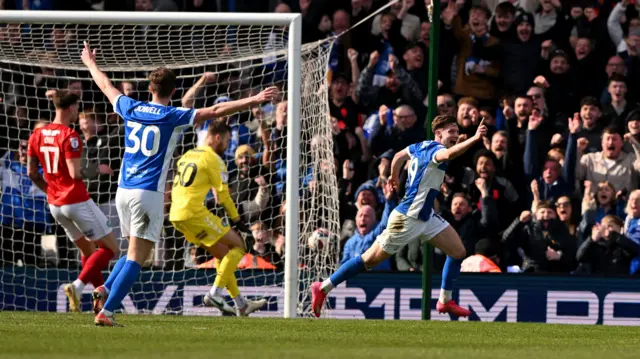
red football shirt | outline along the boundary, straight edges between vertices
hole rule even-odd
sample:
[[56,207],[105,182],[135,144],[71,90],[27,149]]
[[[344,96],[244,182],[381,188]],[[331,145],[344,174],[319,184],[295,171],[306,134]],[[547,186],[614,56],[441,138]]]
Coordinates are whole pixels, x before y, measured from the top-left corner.
[[83,202],[90,199],[85,185],[82,179],[74,180],[71,176],[66,161],[67,159],[78,158],[82,155],[82,143],[78,134],[75,130],[61,124],[52,123],[34,131],[29,140],[28,157],[37,157],[43,169],[44,178],[47,183],[47,195],[49,204],[60,206]]

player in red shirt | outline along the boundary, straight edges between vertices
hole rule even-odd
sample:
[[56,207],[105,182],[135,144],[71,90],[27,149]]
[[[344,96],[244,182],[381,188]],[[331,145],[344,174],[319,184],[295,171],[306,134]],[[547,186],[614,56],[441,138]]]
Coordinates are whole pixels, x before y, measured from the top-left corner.
[[[91,282],[95,288],[103,284],[102,270],[106,268],[118,249],[116,241],[105,216],[90,197],[83,181],[81,161],[82,151],[82,142],[77,132],[69,127],[71,120],[77,116],[78,108],[78,96],[66,90],[57,90],[52,99],[56,109],[56,116],[53,122],[34,131],[29,140],[27,165],[29,178],[42,190],[46,193],[51,213],[58,223],[64,228],[67,235],[82,252],[82,271],[76,280],[64,286],[65,293],[69,299],[69,305],[72,312],[79,312],[81,308],[81,296],[86,283]],[[102,302],[94,298],[94,312],[99,312]],[[38,169],[42,164],[44,179]],[[99,248],[96,250],[96,242]]]

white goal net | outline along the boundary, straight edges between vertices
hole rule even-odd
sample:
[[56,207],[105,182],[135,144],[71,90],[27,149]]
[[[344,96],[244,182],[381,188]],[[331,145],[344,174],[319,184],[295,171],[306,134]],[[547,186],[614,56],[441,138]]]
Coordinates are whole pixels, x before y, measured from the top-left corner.
[[[119,237],[119,223],[114,201],[124,142],[122,121],[90,78],[79,57],[83,40],[98,49],[98,64],[127,96],[150,101],[146,77],[149,71],[159,66],[171,68],[179,77],[173,106],[201,107],[246,96],[274,84],[281,87],[286,100],[287,89],[287,46],[288,28],[283,26],[137,25],[34,24],[26,22],[0,25],[0,161],[2,252],[0,291],[0,310],[31,310],[68,311],[62,285],[75,279],[80,268],[79,253],[51,218],[44,196],[26,176],[26,140],[33,129],[53,119],[55,112],[48,98],[52,89],[69,88],[81,96],[81,112],[74,126],[85,141],[83,163],[90,175],[86,182],[89,193],[109,219],[111,226]],[[270,302],[261,315],[281,317],[284,310],[283,270],[286,259],[297,255],[299,271],[298,314],[310,313],[308,287],[312,281],[325,277],[335,268],[338,258],[338,199],[326,83],[327,65],[331,41],[302,45],[301,54],[301,97],[299,167],[299,222],[298,253],[289,253],[284,243],[285,186],[287,115],[285,103],[272,103],[226,118],[233,131],[230,146],[224,156],[228,166],[232,197],[252,231],[248,252],[236,273],[241,291],[247,296],[265,297]],[[161,242],[156,246],[140,278],[123,304],[125,312],[142,312],[218,315],[218,311],[202,307],[202,297],[214,280],[214,262],[203,250],[192,247],[167,219]],[[173,160],[198,144],[206,125],[183,134]],[[89,311],[92,286],[88,285],[83,298],[84,311]],[[221,217],[223,213],[211,195],[206,204]],[[171,185],[168,181],[165,211],[168,215]],[[126,253],[126,241],[121,241],[121,249]]]

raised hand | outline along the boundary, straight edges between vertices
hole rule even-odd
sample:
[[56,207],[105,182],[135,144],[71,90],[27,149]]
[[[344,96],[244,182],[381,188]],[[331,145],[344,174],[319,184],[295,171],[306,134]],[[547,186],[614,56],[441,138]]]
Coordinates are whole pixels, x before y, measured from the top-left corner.
[[562,134],[558,133],[557,133],[552,136],[552,138],[550,144],[552,147],[561,145],[563,138]]
[[584,183],[585,190],[584,191],[584,198],[590,201],[593,200],[594,200],[593,185],[591,181],[585,180]]
[[569,126],[569,130],[571,134],[575,134],[580,131],[581,127],[581,123],[580,114],[576,111],[573,116],[573,118],[569,118],[568,124]]
[[350,62],[356,62],[358,59],[359,54],[358,51],[352,48],[349,48],[348,51],[347,56],[348,54],[348,60],[349,58]]
[[546,78],[545,77],[540,75],[535,78],[533,82],[534,84],[540,87],[549,88],[550,86]]
[[539,111],[535,108],[530,116],[529,115],[528,128],[530,130],[534,130],[538,128],[542,122],[543,118]]
[[539,198],[539,186],[537,180],[533,179],[530,185],[532,193],[534,198]]
[[514,109],[510,106],[507,100],[503,100],[503,114],[506,120],[508,120],[514,117],[515,113]]
[[639,144],[638,141],[635,136],[630,133],[626,133],[624,136],[624,140],[627,142],[631,143],[633,146],[633,144],[637,145]]
[[458,11],[455,1],[449,1],[447,7],[442,10],[441,18],[443,23],[446,25],[451,25],[454,18],[457,15]]
[[375,51],[371,53],[369,57],[369,61],[367,66],[370,70],[371,69],[376,66],[379,60],[380,55],[378,51]]
[[254,96],[254,101],[252,101],[256,104],[259,104],[265,102],[272,102],[280,95],[280,91],[278,87],[274,86],[271,86],[264,90],[259,93],[258,95]]
[[88,67],[96,64],[95,57],[96,59],[96,51],[95,47],[93,50],[90,49],[87,41],[84,41],[84,47],[82,51],[81,58],[82,62]]
[[213,83],[217,80],[217,76],[215,73],[211,72],[205,72],[202,76],[202,81],[203,79],[204,83]]
[[528,223],[532,218],[532,213],[529,211],[523,211],[520,216],[519,219],[521,223]]
[[352,179],[355,173],[353,167],[353,166],[350,160],[345,160],[343,163],[343,179],[350,180]]
[[475,135],[474,134],[474,138],[477,140],[479,140],[481,139],[487,135],[488,129],[486,125],[484,125],[484,118],[481,120]]
[[488,185],[485,179],[480,177],[474,181],[474,183],[475,185],[480,192],[482,196],[483,197],[484,197],[488,196],[489,190]]
[[603,237],[604,227],[602,226],[598,223],[596,223],[593,227],[592,225],[591,240],[595,242],[596,242],[599,240]]
[[259,185],[260,187],[264,187],[268,184],[263,176],[260,176],[254,179],[255,183]]
[[380,123],[382,126],[386,126],[387,120],[387,115],[390,109],[385,105],[381,105],[378,112],[379,119]]
[[584,153],[586,151],[589,144],[589,142],[587,138],[583,137],[577,140],[577,144],[578,150],[580,153]]
[[383,194],[386,200],[390,200],[393,197],[395,189],[393,185],[388,181],[384,184],[382,188],[383,190]]

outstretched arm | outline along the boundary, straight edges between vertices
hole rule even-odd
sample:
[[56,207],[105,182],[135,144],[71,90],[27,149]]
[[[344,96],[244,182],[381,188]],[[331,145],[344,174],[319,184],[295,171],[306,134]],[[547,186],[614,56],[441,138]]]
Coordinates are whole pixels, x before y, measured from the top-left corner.
[[194,124],[198,124],[202,122],[210,119],[222,117],[247,109],[252,106],[266,102],[273,101],[279,93],[279,89],[274,86],[264,90],[257,95],[244,98],[239,100],[220,103],[209,107],[196,110],[196,116],[195,114]]
[[476,142],[481,141],[482,137],[486,135],[488,130],[486,126],[483,119],[480,123],[476,133],[474,136],[447,149],[438,151],[435,155],[435,161],[439,163],[452,160],[460,156],[473,146]]
[[181,102],[183,107],[187,108],[191,108],[194,106],[196,98],[199,94],[205,87],[207,84],[212,83],[216,81],[217,77],[214,73],[210,72],[205,72],[202,76],[185,94],[182,98]]
[[99,69],[95,60],[96,54],[96,49],[91,50],[87,42],[85,40],[81,58],[82,60],[89,70],[93,79],[102,92],[103,92],[111,104],[115,107],[115,100],[122,94],[112,83],[106,75]]

